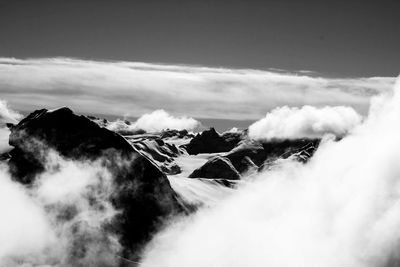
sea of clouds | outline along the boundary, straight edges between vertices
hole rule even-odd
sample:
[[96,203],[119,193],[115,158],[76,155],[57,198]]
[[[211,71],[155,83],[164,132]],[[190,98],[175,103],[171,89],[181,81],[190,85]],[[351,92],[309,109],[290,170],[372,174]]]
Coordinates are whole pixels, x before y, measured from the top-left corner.
[[400,118],[400,82],[392,94],[384,95],[373,99],[368,117],[340,140],[326,136],[313,157],[308,163],[304,164],[288,160],[283,160],[271,170],[261,173],[253,180],[214,207],[201,210],[192,216],[173,222],[170,227],[158,234],[147,248],[141,267],[219,266],[255,266],[308,267],[313,266],[336,267],[371,267],[398,266],[400,259]]

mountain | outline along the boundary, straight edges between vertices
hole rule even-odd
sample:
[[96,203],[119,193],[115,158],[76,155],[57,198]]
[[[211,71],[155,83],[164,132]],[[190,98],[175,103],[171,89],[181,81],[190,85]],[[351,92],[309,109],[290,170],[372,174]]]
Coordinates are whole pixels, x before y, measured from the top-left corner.
[[11,172],[15,180],[28,186],[34,182],[38,175],[46,170],[46,156],[52,149],[68,160],[87,161],[102,160],[102,164],[108,168],[113,175],[113,181],[115,192],[108,198],[112,204],[119,212],[111,223],[105,228],[116,233],[120,237],[119,241],[124,248],[124,255],[135,255],[143,243],[148,241],[152,233],[160,227],[164,218],[184,211],[185,209],[176,193],[172,189],[166,176],[149,157],[141,153],[122,136],[98,125],[86,117],[76,115],[67,107],[51,111],[44,109],[35,111],[22,120],[16,125],[11,127],[10,145],[14,147],[10,152],[8,163]]
[[[195,211],[200,206],[213,205],[231,193],[239,183],[244,182],[252,175],[274,164],[277,159],[290,159],[305,162],[311,157],[318,146],[320,140],[310,140],[306,139],[263,141],[250,139],[247,135],[247,131],[229,132],[219,134],[213,127],[195,135],[187,132],[168,129],[158,133],[123,131],[114,132],[106,128],[111,124],[106,120],[76,114],[67,107],[54,110],[43,109],[34,111],[15,125],[9,125],[10,131],[9,143],[12,149],[9,153],[1,155],[0,159],[7,164],[13,179],[27,188],[34,186],[43,173],[49,172],[49,155],[55,153],[66,160],[85,162],[99,161],[112,175],[113,192],[108,196],[108,200],[117,212],[113,219],[103,225],[104,230],[116,235],[123,249],[121,259],[138,260],[143,247],[159,229],[172,218]],[[74,215],[60,217],[73,221]]]
[[222,178],[230,180],[240,180],[241,178],[239,173],[227,158],[219,156],[217,156],[210,159],[203,165],[199,168],[193,171],[189,176],[189,178]]
[[207,153],[226,152],[231,150],[240,140],[240,136],[222,136],[213,128],[209,128],[211,129],[206,130],[201,133],[197,134],[188,144],[184,146],[185,150],[191,155],[195,155],[201,153]]

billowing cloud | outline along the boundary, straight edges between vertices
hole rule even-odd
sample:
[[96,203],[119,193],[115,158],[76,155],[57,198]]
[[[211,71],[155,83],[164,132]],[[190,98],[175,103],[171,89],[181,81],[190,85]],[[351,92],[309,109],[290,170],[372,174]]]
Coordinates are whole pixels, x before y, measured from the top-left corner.
[[150,113],[142,115],[138,120],[131,124],[127,124],[125,121],[119,120],[110,123],[107,128],[114,131],[133,131],[143,130],[147,132],[159,132],[165,129],[172,129],[181,130],[185,129],[188,130],[192,130],[201,124],[196,120],[185,116],[177,117],[171,115],[163,110],[156,110]]
[[16,110],[29,111],[38,108],[56,108],[60,106],[68,106],[77,112],[82,113],[138,117],[142,114],[158,109],[168,110],[172,115],[186,115],[197,118],[249,120],[258,119],[272,109],[283,105],[294,106],[311,105],[315,106],[338,105],[352,106],[359,112],[365,114],[369,105],[369,98],[377,93],[389,91],[394,82],[393,77],[347,78],[332,78],[320,77],[315,74],[300,72],[296,73],[242,69],[212,68],[195,66],[154,64],[131,62],[108,62],[63,58],[22,59],[0,58],[0,93]]
[[254,139],[263,139],[267,140],[276,139],[313,138],[320,138],[326,134],[332,134],[339,137],[343,136],[361,122],[362,118],[353,108],[340,106],[330,107],[328,106],[320,108],[309,106],[304,106],[300,108],[283,106],[275,109],[268,113],[265,117],[251,125],[249,128],[249,136]]
[[154,132],[169,128],[170,129],[182,130],[184,129],[188,130],[192,130],[196,127],[199,126],[199,122],[192,118],[184,117],[176,117],[172,116],[163,110],[156,110],[151,113],[142,115],[134,124],[135,127],[145,130],[149,132]]
[[325,138],[309,163],[303,164],[289,160],[283,160],[273,168],[260,174],[253,181],[242,187],[237,192],[210,209],[203,209],[193,216],[174,224],[156,237],[146,251],[142,266],[160,267],[205,266],[215,267],[258,266],[306,267],[313,266],[336,267],[361,267],[398,266],[400,259],[399,255],[400,243],[400,211],[399,207],[400,195],[400,167],[398,163],[400,156],[400,83],[394,98],[375,100],[369,117],[348,135],[339,141]]

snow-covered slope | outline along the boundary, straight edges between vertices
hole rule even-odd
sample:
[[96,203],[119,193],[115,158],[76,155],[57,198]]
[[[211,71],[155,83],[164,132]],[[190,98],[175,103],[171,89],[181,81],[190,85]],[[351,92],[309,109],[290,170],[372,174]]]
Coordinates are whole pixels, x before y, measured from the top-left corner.
[[192,171],[201,166],[211,157],[212,157],[221,153],[211,153],[209,154],[187,155],[183,155],[176,158],[175,161],[181,168],[182,172],[176,175],[169,175],[168,178],[172,187],[179,196],[185,201],[190,204],[199,205],[212,206],[214,205],[224,198],[230,195],[235,189],[224,185],[217,180],[209,179],[197,179],[187,178]]

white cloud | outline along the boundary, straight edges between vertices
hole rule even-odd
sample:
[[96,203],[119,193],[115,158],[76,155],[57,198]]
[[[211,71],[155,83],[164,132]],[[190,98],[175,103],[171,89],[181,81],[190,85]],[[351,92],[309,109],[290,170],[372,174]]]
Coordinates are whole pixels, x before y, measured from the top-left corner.
[[212,267],[259,266],[306,267],[313,266],[336,267],[360,267],[397,266],[400,259],[398,252],[400,248],[400,167],[398,163],[400,156],[400,83],[393,99],[375,99],[369,117],[351,133],[341,140],[336,142],[331,139],[325,139],[312,159],[306,164],[297,163],[289,160],[283,161],[275,168],[259,175],[255,181],[248,184],[213,208],[203,210],[193,216],[175,224],[157,236],[148,248],[143,261],[143,267],[156,267],[208,266]]
[[249,136],[254,139],[263,139],[267,140],[274,139],[314,138],[320,138],[326,134],[332,134],[339,137],[342,137],[361,122],[362,118],[353,108],[340,106],[330,107],[328,106],[320,108],[309,106],[304,106],[300,108],[283,106],[275,109],[268,113],[265,117],[254,123],[249,128]]
[[138,130],[137,128],[130,124],[127,124],[124,120],[118,119],[117,120],[109,122],[106,126],[106,128],[112,131],[120,132],[123,131],[130,131],[134,132]]
[[230,133],[239,133],[240,131],[237,127],[233,127],[227,131],[225,132]]
[[62,58],[22,59],[0,58],[0,90],[2,97],[18,110],[30,111],[34,108],[68,106],[80,113],[115,115],[119,116],[126,115],[136,117],[140,114],[148,113],[156,109],[168,110],[172,115],[186,114],[191,117],[204,118],[243,119],[257,119],[273,108],[284,105],[295,106],[311,105],[315,106],[336,105],[353,106],[358,112],[365,113],[368,108],[370,97],[382,91],[388,91],[394,82],[394,77],[348,78],[326,78],[306,73],[290,73],[243,69],[212,68],[192,66],[152,64],[132,62],[107,62]]
[[188,130],[192,130],[198,126],[199,126],[199,122],[192,118],[184,117],[186,116],[180,117],[176,117],[172,116],[163,110],[156,110],[151,113],[142,115],[134,124],[135,128],[142,129],[148,132],[157,132],[168,128],[171,129],[181,130],[185,129]]
[[0,164],[0,212],[1,216],[0,225],[0,266],[115,266],[118,261],[117,256],[121,248],[115,236],[103,230],[104,223],[109,221],[116,213],[109,201],[110,196],[113,190],[111,183],[111,174],[104,168],[100,162],[81,162],[65,160],[53,152],[47,156],[48,160],[46,172],[39,176],[32,187],[25,187],[13,181],[4,164]]
[[2,218],[0,225],[0,263],[4,264],[4,261],[7,256],[15,256],[19,253],[23,254],[38,253],[46,247],[46,244],[50,243],[54,237],[50,223],[46,218],[44,210],[36,204],[22,186],[12,182],[9,177],[3,166],[0,170],[0,207]]
[[144,130],[147,132],[161,132],[162,130],[169,129],[183,130],[184,129],[189,130],[193,130],[201,124],[197,120],[184,116],[176,117],[171,115],[163,110],[156,110],[152,112],[142,115],[141,117],[131,124],[128,124],[124,121],[119,119],[108,124],[107,127],[109,130],[118,131],[130,131],[134,132],[140,130]]

